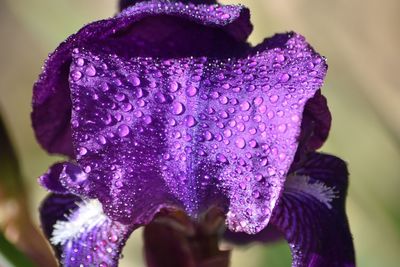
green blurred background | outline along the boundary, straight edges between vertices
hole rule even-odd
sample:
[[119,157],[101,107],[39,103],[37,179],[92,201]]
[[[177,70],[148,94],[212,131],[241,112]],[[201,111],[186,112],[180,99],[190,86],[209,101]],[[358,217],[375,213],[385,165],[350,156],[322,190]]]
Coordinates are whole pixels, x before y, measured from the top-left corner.
[[[333,125],[329,140],[321,150],[340,156],[348,162],[351,174],[347,210],[355,242],[358,265],[369,267],[378,266],[395,267],[400,265],[400,110],[400,75],[399,71],[400,49],[400,0],[338,0],[334,1],[312,0],[248,0],[244,1],[221,1],[225,3],[241,3],[251,8],[254,31],[250,39],[253,45],[276,32],[294,30],[304,35],[317,50],[328,58],[329,70],[323,91],[326,96],[333,115]],[[60,158],[47,155],[36,143],[30,124],[31,88],[48,53],[69,35],[77,30],[84,24],[99,19],[112,16],[116,11],[116,3],[112,0],[42,0],[38,1],[20,0],[0,0],[0,106],[16,149],[29,193],[29,204],[37,224],[38,220],[37,206],[47,193],[36,184],[36,178],[46,170],[48,166]],[[290,266],[290,256],[286,243],[270,246],[256,246],[234,250],[233,267]],[[141,254],[141,233],[136,231],[125,249],[121,266],[144,266]]]

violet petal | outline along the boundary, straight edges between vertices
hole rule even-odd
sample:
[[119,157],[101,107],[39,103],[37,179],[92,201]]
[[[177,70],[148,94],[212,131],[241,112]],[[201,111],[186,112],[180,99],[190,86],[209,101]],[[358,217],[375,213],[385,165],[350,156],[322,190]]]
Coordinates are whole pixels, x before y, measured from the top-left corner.
[[134,227],[111,221],[102,211],[101,204],[96,200],[83,200],[78,197],[71,195],[62,195],[52,194],[43,203],[41,207],[40,212],[42,227],[46,236],[51,242],[61,265],[74,267],[83,266],[117,266],[121,251],[127,239],[133,230]]
[[289,243],[292,251],[293,261],[292,266],[299,267],[307,266],[311,267],[334,266],[355,266],[353,242],[345,212],[345,201],[348,183],[348,175],[346,165],[342,160],[333,156],[315,153],[310,156],[301,169],[287,179],[285,191],[271,219],[271,223],[280,229]]
[[[138,3],[143,2],[148,0],[120,0],[119,2],[119,6],[120,10],[123,10]],[[217,0],[179,0],[179,2],[183,3],[202,4],[207,4],[209,5],[218,3],[215,1]],[[160,0],[158,1],[162,2]]]
[[327,101],[320,91],[317,91],[313,98],[310,99],[305,106],[303,118],[302,131],[303,136],[301,137],[304,144],[300,144],[304,147],[305,151],[314,151],[321,147],[326,140],[328,136],[330,130],[332,117],[327,105]]
[[67,194],[69,193],[67,189],[63,186],[60,180],[60,176],[66,163],[62,162],[61,163],[57,163],[51,166],[46,173],[39,177],[38,180],[39,183],[42,187],[51,192],[59,194]]
[[104,51],[139,56],[158,56],[171,57],[204,55],[227,56],[249,48],[245,41],[252,29],[249,19],[249,10],[241,6],[214,6],[186,4],[182,3],[151,1],[144,1],[128,9],[112,18],[95,22],[84,27],[77,33],[71,36],[56,49],[49,57],[40,76],[33,89],[33,111],[31,115],[33,127],[38,141],[48,152],[63,154],[73,158],[74,154],[71,139],[71,128],[70,124],[71,106],[69,99],[68,72],[72,57],[72,50],[76,47],[95,46],[101,46]]
[[[130,59],[93,50],[81,49],[75,51],[70,78],[73,107],[72,116],[74,141],[78,162],[88,174],[87,189],[91,197],[99,198],[109,216],[123,222],[131,221],[134,207],[143,206],[142,202],[151,196],[156,208],[162,203],[177,205],[181,203],[187,213],[195,217],[212,205],[222,206],[228,212],[227,221],[230,230],[257,233],[267,225],[272,211],[279,197],[288,171],[297,149],[304,106],[321,86],[326,72],[325,62],[305,41],[301,35],[290,33],[275,36],[253,50],[249,56],[229,59],[197,58],[164,59],[135,57]],[[309,69],[310,61],[314,63],[313,70]]]

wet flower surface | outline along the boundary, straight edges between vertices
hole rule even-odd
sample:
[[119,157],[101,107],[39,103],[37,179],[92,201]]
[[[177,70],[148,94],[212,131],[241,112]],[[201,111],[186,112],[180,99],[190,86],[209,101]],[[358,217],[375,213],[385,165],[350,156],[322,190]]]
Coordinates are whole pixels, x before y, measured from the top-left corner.
[[116,266],[124,243],[134,229],[151,223],[155,217],[166,211],[182,211],[195,223],[211,208],[220,209],[226,220],[227,238],[240,243],[268,239],[264,236],[270,227],[283,234],[291,245],[294,266],[354,266],[353,246],[343,205],[347,188],[347,168],[340,159],[315,152],[327,138],[331,117],[324,98],[320,92],[327,68],[324,58],[314,51],[301,35],[294,33],[277,34],[254,47],[245,42],[251,28],[248,10],[242,6],[225,6],[197,1],[189,3],[163,1],[123,2],[124,10],[113,18],[89,24],[62,43],[47,61],[44,70],[34,88],[32,121],[38,140],[50,153],[60,153],[70,157],[69,161],[55,164],[38,181],[52,193],[41,206],[42,225],[64,266]]

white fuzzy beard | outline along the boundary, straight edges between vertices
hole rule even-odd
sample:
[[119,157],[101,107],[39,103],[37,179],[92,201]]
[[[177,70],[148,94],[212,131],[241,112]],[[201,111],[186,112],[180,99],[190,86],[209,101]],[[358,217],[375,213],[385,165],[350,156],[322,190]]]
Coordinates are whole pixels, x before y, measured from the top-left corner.
[[79,237],[83,233],[91,231],[94,228],[101,225],[108,219],[103,210],[101,203],[97,200],[93,199],[94,200],[84,200],[78,204],[77,202],[78,208],[70,215],[65,217],[68,219],[65,221],[60,220],[55,223],[51,238],[50,239],[51,243],[55,245],[63,245],[67,242],[74,239]]
[[310,183],[310,177],[302,175],[291,175],[287,177],[285,187],[288,191],[287,192],[300,192],[308,194],[314,197],[330,209],[332,208],[331,203],[333,199],[338,197],[337,192],[334,188],[327,186],[322,182],[319,181]]

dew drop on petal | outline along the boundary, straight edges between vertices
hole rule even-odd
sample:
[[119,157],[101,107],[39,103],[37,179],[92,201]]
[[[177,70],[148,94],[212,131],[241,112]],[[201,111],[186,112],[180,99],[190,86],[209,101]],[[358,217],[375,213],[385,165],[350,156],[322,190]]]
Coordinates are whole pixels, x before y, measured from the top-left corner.
[[155,92],[154,98],[156,102],[162,104],[166,102],[167,101],[165,95],[163,93],[159,92],[157,92],[156,94]]
[[171,112],[176,115],[181,115],[184,111],[185,107],[184,106],[181,102],[175,101],[174,101],[171,106]]
[[249,110],[250,106],[250,103],[246,101],[240,104],[240,108],[242,111],[246,111]]
[[186,125],[186,126],[191,127],[195,126],[197,122],[196,122],[195,118],[191,115],[187,115],[185,119]]
[[149,115],[145,115],[143,118],[144,123],[147,124],[147,125],[152,123],[152,117]]
[[170,81],[169,87],[169,91],[172,92],[176,92],[179,88],[179,84],[177,82],[173,81],[171,83]]
[[196,95],[198,90],[197,89],[197,88],[193,86],[189,86],[186,90],[186,94],[190,97],[192,97]]
[[130,80],[133,86],[139,86],[141,83],[140,79],[138,77],[134,76],[133,76],[129,78],[131,79]]
[[287,128],[286,124],[282,124],[278,126],[278,130],[283,133],[284,132],[285,132]]
[[235,144],[238,148],[243,149],[245,147],[246,143],[244,139],[240,137],[235,140]]
[[96,70],[94,66],[90,65],[86,68],[85,73],[86,75],[92,77],[96,75]]
[[128,126],[124,124],[122,124],[118,127],[117,132],[120,137],[124,137],[127,136],[130,132],[130,130]]
[[273,96],[269,96],[271,97],[269,98],[271,103],[276,103],[278,101],[279,97],[278,95],[271,95]]
[[76,81],[77,81],[82,77],[82,73],[80,71],[76,70],[72,71],[70,75],[73,80]]
[[226,163],[228,161],[226,157],[222,153],[218,153],[216,156],[217,161],[221,162],[222,163]]
[[79,151],[79,155],[84,156],[82,155],[86,155],[88,151],[87,150],[85,147],[80,147],[78,153]]

